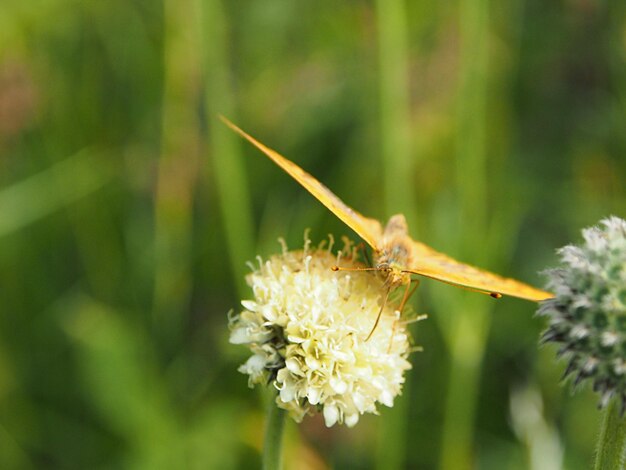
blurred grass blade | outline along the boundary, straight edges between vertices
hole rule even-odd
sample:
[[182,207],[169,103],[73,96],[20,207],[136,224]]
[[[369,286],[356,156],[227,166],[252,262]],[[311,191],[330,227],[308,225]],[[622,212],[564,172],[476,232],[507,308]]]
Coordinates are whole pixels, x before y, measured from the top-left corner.
[[376,7],[379,45],[379,79],[381,123],[381,152],[383,165],[386,217],[400,212],[406,215],[412,231],[416,229],[414,213],[415,207],[412,177],[413,162],[411,153],[409,79],[407,41],[408,34],[404,0],[377,0]]
[[[487,186],[486,120],[488,67],[488,13],[489,5],[487,0],[461,0],[460,5],[460,36],[461,40],[459,90],[457,110],[456,149],[456,182],[458,193],[459,214],[464,230],[463,237],[459,238],[460,250],[470,252],[474,263],[479,261],[476,247],[481,246],[487,226]],[[487,257],[489,252],[480,250]]]
[[[460,49],[460,72],[457,105],[456,156],[457,218],[455,226],[463,227],[462,233],[457,232],[454,242],[460,258],[481,265],[489,257],[493,247],[485,246],[484,241],[487,236],[487,184],[486,119],[488,67],[488,22],[489,4],[487,0],[461,0],[459,9]],[[441,468],[445,470],[461,470],[474,468],[473,432],[480,380],[480,373],[490,321],[487,299],[476,297],[465,303],[460,302],[460,293],[452,293],[455,319],[447,324],[448,328],[444,333],[448,340],[451,361],[447,389],[440,462]]]
[[441,452],[441,469],[467,469],[474,468],[473,441],[473,429],[479,391],[481,363],[484,355],[486,337],[489,329],[490,319],[484,303],[487,299],[481,298],[467,303],[456,302],[456,321],[451,324],[451,331],[447,332],[449,338],[450,366],[446,395]]
[[182,461],[180,433],[164,392],[166,388],[158,377],[156,359],[148,339],[141,331],[125,321],[114,311],[83,296],[76,295],[57,307],[64,313],[64,328],[76,342],[80,371],[91,399],[109,426],[122,436],[127,446],[129,464],[135,468],[172,468]]
[[1,468],[34,468],[30,458],[20,445],[5,426],[0,423],[0,464]]
[[57,305],[64,329],[75,340],[80,376],[91,400],[105,420],[105,424],[123,439],[126,457],[125,464],[130,468],[178,468],[183,461],[187,468],[237,468],[238,448],[243,437],[236,432],[223,432],[234,422],[241,420],[241,408],[228,400],[212,401],[199,406],[183,425],[167,395],[167,382],[159,375],[156,355],[149,338],[139,327],[127,321],[117,312],[80,294],[75,294]]
[[510,401],[510,407],[511,425],[516,435],[526,446],[529,470],[557,470],[563,468],[563,450],[558,431],[551,423],[547,422],[544,416],[543,402],[540,392],[534,384],[512,390]]
[[165,28],[164,47],[164,76],[161,156],[159,162],[155,212],[155,280],[153,308],[155,327],[161,339],[172,347],[180,341],[191,289],[191,251],[193,222],[192,217],[192,205],[198,165],[200,138],[199,134],[200,126],[197,114],[197,103],[200,98],[200,37],[197,7],[193,0],[184,1],[167,0],[163,3]]
[[236,432],[224,432],[233,429],[233,423],[238,423],[235,429],[245,428],[243,424],[247,418],[241,403],[221,397],[220,401],[213,401],[195,412],[193,421],[186,436],[187,462],[192,463],[188,468],[199,469],[227,469],[243,468],[239,462],[240,458],[240,451],[239,446],[243,437]]
[[0,190],[0,237],[17,231],[27,225],[49,215],[99,189],[113,177],[113,171],[105,162],[104,158],[96,152],[90,149],[84,149],[76,154],[56,164],[51,167],[10,186]]
[[217,117],[219,113],[233,120],[234,108],[227,51],[229,50],[228,31],[228,21],[224,14],[221,0],[202,0],[203,10],[203,33],[207,47],[205,61],[206,85],[205,89],[208,118],[209,152],[216,182],[229,255],[233,274],[240,293],[246,292],[244,278],[247,270],[245,263],[253,257],[254,238],[250,198],[239,143],[237,136],[219,121]]
[[[406,14],[404,0],[377,0],[376,7],[378,32],[379,74],[379,91],[381,123],[380,129],[382,164],[384,176],[384,192],[386,215],[402,213],[407,217],[413,235],[415,235],[415,208],[411,177],[412,173],[411,142],[409,132],[410,119],[409,110],[409,86]],[[395,400],[394,407],[385,412],[379,429],[376,462],[377,468],[390,470],[405,468],[408,422],[408,412],[411,380],[407,380],[404,385],[403,395]]]

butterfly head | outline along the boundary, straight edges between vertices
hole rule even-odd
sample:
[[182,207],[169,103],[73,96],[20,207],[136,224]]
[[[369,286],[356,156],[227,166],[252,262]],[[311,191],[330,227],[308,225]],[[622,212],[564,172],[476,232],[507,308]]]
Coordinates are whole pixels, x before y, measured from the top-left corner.
[[378,270],[386,276],[387,280],[391,286],[405,285],[411,282],[410,273],[403,270],[403,266],[392,258],[383,253],[377,260],[375,267]]

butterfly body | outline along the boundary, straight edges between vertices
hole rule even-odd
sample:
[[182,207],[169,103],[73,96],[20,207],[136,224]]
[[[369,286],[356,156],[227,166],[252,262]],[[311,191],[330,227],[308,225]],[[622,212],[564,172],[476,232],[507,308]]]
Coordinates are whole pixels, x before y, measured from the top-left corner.
[[554,297],[551,293],[543,291],[513,279],[503,277],[458,261],[410,237],[405,217],[401,214],[392,216],[384,229],[376,219],[366,217],[347,205],[329,189],[310,174],[294,163],[255,139],[225,118],[221,117],[224,123],[256,147],[300,184],[373,248],[374,256],[374,268],[385,274],[390,287],[409,285],[413,274],[423,276],[466,289],[491,295],[496,298],[506,295],[534,301],[539,301]]
[[382,235],[380,248],[374,248],[374,261],[375,267],[387,273],[387,282],[392,286],[405,285],[411,283],[411,273],[405,270],[405,266],[410,266],[414,263],[412,246],[408,233],[408,226],[404,215],[400,214],[392,216],[386,226]]

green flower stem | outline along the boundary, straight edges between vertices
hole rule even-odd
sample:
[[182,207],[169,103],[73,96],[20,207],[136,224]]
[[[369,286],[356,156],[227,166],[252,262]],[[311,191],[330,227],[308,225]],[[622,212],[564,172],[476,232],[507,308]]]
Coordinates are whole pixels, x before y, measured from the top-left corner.
[[606,408],[598,439],[594,469],[597,470],[606,470],[623,468],[624,464],[624,454],[626,443],[626,419],[621,415],[620,411],[621,401],[613,399]]
[[269,404],[266,423],[263,453],[263,470],[278,470],[282,468],[282,439],[285,419],[285,410],[278,407],[275,402],[273,394]]
[[411,379],[408,377],[403,387],[402,396],[397,397],[392,408],[385,411],[383,418],[378,427],[378,439],[376,451],[376,469],[399,469],[406,468],[407,436],[409,425],[409,411],[411,392]]

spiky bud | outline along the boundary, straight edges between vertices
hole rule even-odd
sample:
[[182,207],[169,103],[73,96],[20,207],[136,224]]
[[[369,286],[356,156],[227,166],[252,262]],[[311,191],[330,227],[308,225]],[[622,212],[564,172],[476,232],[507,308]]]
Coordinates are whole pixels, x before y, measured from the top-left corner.
[[626,221],[617,217],[610,217],[601,221],[599,226],[583,230],[584,243],[579,246],[570,245],[560,249],[561,266],[547,271],[549,288],[556,296],[541,303],[538,314],[548,317],[549,325],[540,342],[560,344],[557,356],[566,359],[567,365],[563,378],[572,377],[574,385],[585,382],[592,382],[594,391],[600,394],[599,407],[604,407],[614,397],[622,401],[622,411],[626,406]]

